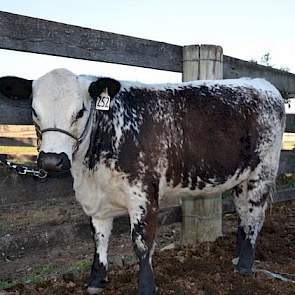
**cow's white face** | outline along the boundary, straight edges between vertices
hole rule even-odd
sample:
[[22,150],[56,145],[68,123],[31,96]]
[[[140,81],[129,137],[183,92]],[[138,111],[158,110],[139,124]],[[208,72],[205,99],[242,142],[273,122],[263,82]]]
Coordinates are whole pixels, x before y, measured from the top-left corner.
[[98,96],[103,96],[107,93],[110,98],[116,95],[119,91],[121,86],[119,82],[110,78],[97,78],[93,77],[77,76],[65,69],[57,69],[48,73],[35,81],[28,80],[16,77],[0,77],[0,92],[8,97],[16,99],[28,99],[32,94],[32,111],[33,121],[41,132],[42,137],[38,159],[38,165],[45,170],[62,171],[70,169],[73,158],[73,154],[77,147],[78,141],[88,138],[91,132],[92,113],[91,107]]
[[33,113],[33,119],[36,124],[42,130],[49,128],[55,128],[63,130],[73,135],[73,137],[59,131],[48,131],[43,133],[40,149],[40,155],[49,154],[65,154],[71,163],[74,149],[76,145],[76,140],[72,137],[79,138],[84,131],[90,112],[92,98],[88,95],[88,88],[90,83],[68,71],[63,69],[59,69],[50,72],[37,80],[33,81],[33,99],[32,103]]

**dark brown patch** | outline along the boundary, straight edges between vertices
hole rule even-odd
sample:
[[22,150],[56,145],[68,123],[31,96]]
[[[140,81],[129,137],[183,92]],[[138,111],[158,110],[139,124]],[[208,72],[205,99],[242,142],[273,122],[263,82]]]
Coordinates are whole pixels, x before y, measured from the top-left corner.
[[[168,182],[172,182],[174,186],[181,184],[182,187],[186,187],[203,189],[206,183],[211,183],[209,179],[214,179],[214,185],[224,183],[237,172],[241,173],[246,169],[254,170],[260,161],[259,156],[256,151],[262,139],[262,134],[268,131],[269,126],[259,125],[257,118],[264,106],[259,92],[250,88],[241,87],[231,88],[227,86],[209,87],[203,85],[196,87],[183,87],[176,90],[159,91],[142,88],[132,88],[127,91],[123,89],[116,97],[113,109],[99,117],[96,131],[93,136],[95,140],[89,153],[91,161],[89,167],[93,167],[100,157],[101,152],[106,153],[106,159],[117,159],[117,169],[127,173],[131,182],[141,177],[141,163],[146,167],[146,173],[150,178],[159,177],[155,171],[160,158],[166,158],[168,166],[166,177]],[[113,124],[106,130],[105,126],[112,123],[114,113],[118,111],[120,103],[124,110],[123,118],[124,124],[130,124],[131,129],[124,131],[119,149],[115,151],[112,144],[116,136]],[[139,127],[139,132],[134,128],[135,124]],[[168,112],[171,120],[166,120]],[[140,153],[145,156],[139,158]]]

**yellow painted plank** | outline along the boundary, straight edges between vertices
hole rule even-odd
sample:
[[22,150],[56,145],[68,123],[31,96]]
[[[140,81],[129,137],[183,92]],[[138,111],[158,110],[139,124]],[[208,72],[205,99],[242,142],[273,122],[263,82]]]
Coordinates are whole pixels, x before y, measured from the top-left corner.
[[14,155],[16,154],[33,155],[37,155],[38,153],[36,147],[27,147],[9,146],[0,146],[0,154]]
[[291,150],[295,149],[295,133],[284,133],[283,140],[282,149],[287,150]]

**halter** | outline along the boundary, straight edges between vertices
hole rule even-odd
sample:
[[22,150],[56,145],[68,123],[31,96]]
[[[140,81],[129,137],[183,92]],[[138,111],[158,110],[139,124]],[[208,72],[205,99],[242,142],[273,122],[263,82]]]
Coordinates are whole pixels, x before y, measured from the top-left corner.
[[77,137],[69,132],[65,130],[58,128],[52,127],[41,130],[37,124],[35,124],[37,132],[40,136],[41,139],[42,137],[42,135],[47,132],[59,132],[65,134],[70,137],[76,141],[74,147],[73,154],[75,154],[79,147],[81,143],[84,139],[87,133],[91,120],[92,116],[93,118],[94,102],[91,102],[90,113],[86,122],[85,127],[80,137]]

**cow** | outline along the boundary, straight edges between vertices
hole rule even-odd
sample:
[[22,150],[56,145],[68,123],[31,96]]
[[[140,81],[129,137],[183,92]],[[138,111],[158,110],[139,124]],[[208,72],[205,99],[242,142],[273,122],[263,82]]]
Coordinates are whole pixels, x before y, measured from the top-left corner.
[[107,250],[114,217],[127,212],[130,217],[131,233],[134,249],[139,261],[138,294],[143,295],[154,294],[156,289],[152,267],[152,256],[154,250],[159,200],[180,195],[184,196],[211,195],[232,189],[233,198],[240,222],[237,229],[236,262],[235,270],[242,274],[251,274],[257,236],[262,227],[268,202],[272,199],[279,162],[281,143],[285,125],[284,102],[278,90],[265,80],[245,78],[230,80],[208,81],[196,81],[183,83],[150,85],[137,82],[119,81],[112,78],[76,75],[65,69],[56,69],[33,81],[12,77],[1,77],[0,82],[0,92],[9,97],[32,97],[32,116],[41,140],[37,164],[43,169],[56,172],[71,171],[76,198],[91,221],[94,232],[95,252],[87,292],[95,295],[105,287],[107,280]]

